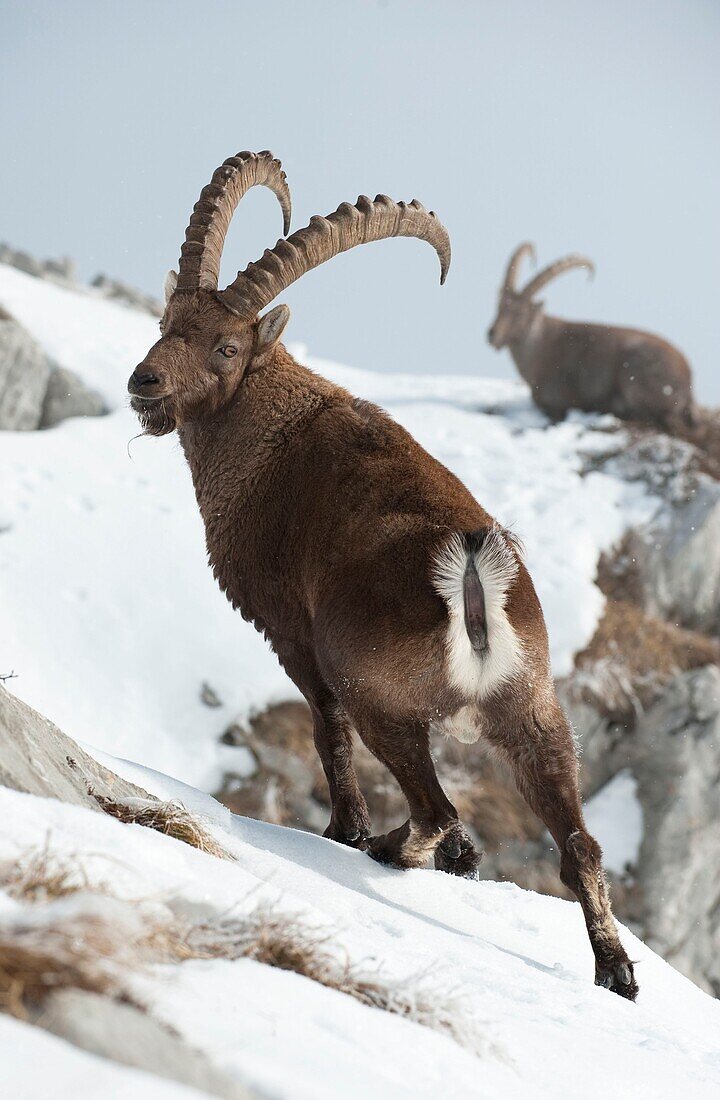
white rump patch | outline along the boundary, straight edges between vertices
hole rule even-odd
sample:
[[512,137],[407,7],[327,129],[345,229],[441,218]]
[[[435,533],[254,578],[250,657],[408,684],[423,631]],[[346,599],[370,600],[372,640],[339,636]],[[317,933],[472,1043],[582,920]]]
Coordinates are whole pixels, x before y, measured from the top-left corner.
[[505,609],[507,594],[518,573],[518,562],[506,538],[499,528],[495,527],[489,532],[481,549],[474,556],[475,567],[484,590],[488,641],[488,650],[480,655],[473,649],[465,627],[464,608],[464,575],[469,557],[461,534],[454,535],[436,557],[432,574],[435,587],[448,606],[447,664],[450,683],[461,692],[468,705],[444,723],[445,731],[461,740],[474,741],[479,735],[478,723],[469,721],[472,705],[487,697],[519,672],[523,658],[522,645],[508,619]]

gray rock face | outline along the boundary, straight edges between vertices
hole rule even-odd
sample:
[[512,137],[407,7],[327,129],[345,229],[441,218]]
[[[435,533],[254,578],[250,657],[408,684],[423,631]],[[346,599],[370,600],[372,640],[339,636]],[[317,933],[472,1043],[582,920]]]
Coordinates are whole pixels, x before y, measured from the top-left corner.
[[0,430],[33,430],[39,426],[49,381],[54,366],[42,349],[15,320],[0,318]]
[[716,632],[720,629],[720,483],[704,475],[698,475],[697,482],[686,499],[664,510],[658,520],[638,536],[640,546],[636,556],[642,564],[640,573],[646,610],[694,629]]
[[606,720],[586,702],[573,697],[572,687],[565,686],[563,702],[580,737],[582,749],[582,772],[586,796],[593,794],[621,771],[629,769],[636,779],[643,818],[643,838],[635,876],[632,914],[616,903],[616,910],[621,919],[631,919],[639,934],[652,948],[707,991],[720,997],[720,667],[710,666],[676,676],[660,697],[630,728]]
[[711,667],[679,677],[658,704],[641,719],[636,732],[638,747],[635,771],[644,820],[644,833],[638,868],[638,880],[643,899],[645,941],[679,969],[716,996],[720,996],[720,770],[720,669]]
[[97,762],[52,723],[0,685],[0,784],[15,790],[86,807],[101,812],[90,790],[103,797],[124,801],[140,798],[157,801],[141,788],[124,780]]
[[653,433],[636,441],[607,461],[607,468],[627,480],[644,482],[661,502],[656,518],[646,526],[632,531],[625,542],[624,557],[632,562],[632,579],[638,597],[647,612],[688,628],[717,634],[720,630],[720,481],[701,471],[702,455],[690,443]]
[[50,376],[43,404],[39,428],[49,428],[71,417],[88,416],[99,416],[106,413],[107,409],[101,396],[87,385],[73,372],[57,366]]
[[58,366],[47,356],[42,348],[19,323],[0,310],[0,430],[32,430],[51,427],[70,417],[102,415],[107,411],[103,399],[72,372]]

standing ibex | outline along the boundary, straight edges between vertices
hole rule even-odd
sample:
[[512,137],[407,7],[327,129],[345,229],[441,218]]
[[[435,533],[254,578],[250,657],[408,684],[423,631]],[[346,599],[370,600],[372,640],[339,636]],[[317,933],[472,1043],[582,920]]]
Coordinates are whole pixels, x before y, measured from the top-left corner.
[[[297,364],[279,341],[290,315],[285,304],[258,314],[303,274],[353,246],[403,235],[428,241],[438,253],[443,282],[450,262],[450,239],[437,218],[420,204],[362,197],[280,241],[220,292],[218,280],[223,241],[238,201],[256,183],[270,187],[281,202],[287,231],[291,201],[281,164],[268,153],[244,153],[225,161],[202,192],[189,224],[177,274],[168,277],[162,335],[128,381],[133,405],[146,432],[159,436],[177,429],[193,478],[214,575],[233,606],[262,631],[312,708],[315,742],[328,780],[332,809],[326,837],[366,850],[378,861],[399,868],[421,867],[431,855],[443,871],[474,878],[480,858],[437,779],[429,748],[430,731],[439,730],[470,742],[482,735],[512,767],[520,790],[553,834],[560,852],[562,880],[579,896],[596,960],[596,982],[632,999],[638,987],[612,917],[598,845],[585,828],[579,796],[575,745],[553,689],[544,621],[535,591],[515,542],[479,505],[463,485],[384,412]],[[368,811],[352,764],[353,729],[396,778],[409,802],[410,820],[386,835],[371,837]]]
[[565,271],[582,267],[594,273],[594,264],[583,256],[571,255],[557,261],[535,275],[520,292],[516,287],[518,269],[524,256],[534,257],[534,247],[528,242],[520,245],[511,257],[500,293],[498,313],[488,333],[489,344],[498,349],[508,346],[520,374],[529,385],[536,405],[553,420],[562,420],[570,409],[613,414],[621,418],[653,423],[671,431],[692,424],[694,411],[690,367],[680,351],[659,337],[633,329],[567,321],[544,315],[542,302],[534,301],[536,295],[552,280]]

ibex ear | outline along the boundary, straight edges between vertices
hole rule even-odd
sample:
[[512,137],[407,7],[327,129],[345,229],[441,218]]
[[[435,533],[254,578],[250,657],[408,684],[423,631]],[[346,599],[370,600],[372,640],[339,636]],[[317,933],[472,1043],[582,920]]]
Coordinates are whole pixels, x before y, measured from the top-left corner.
[[271,310],[259,320],[257,328],[257,355],[263,355],[270,351],[281,338],[290,318],[290,311],[288,306],[281,304]]
[[167,274],[164,284],[164,293],[165,305],[167,306],[170,298],[176,289],[178,278],[178,273],[172,270]]

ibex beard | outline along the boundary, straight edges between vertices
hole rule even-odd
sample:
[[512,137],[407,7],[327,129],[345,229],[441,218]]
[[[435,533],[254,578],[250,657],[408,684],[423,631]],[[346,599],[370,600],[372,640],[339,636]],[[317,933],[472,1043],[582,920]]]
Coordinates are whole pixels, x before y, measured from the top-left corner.
[[[438,219],[419,204],[362,198],[278,242],[222,291],[218,290],[219,257],[234,208],[248,188],[258,183],[272,188],[281,203],[288,231],[291,199],[280,164],[268,153],[239,153],[218,169],[194,208],[177,273],[168,279],[161,337],[129,379],[133,404],[147,433],[161,435],[176,428],[192,473],[214,575],[230,602],[264,634],[312,709],[315,742],[329,786],[332,815],[325,836],[366,851],[380,863],[399,868],[421,867],[432,856],[436,869],[477,878],[480,855],[440,786],[430,753],[430,734],[438,729],[469,742],[481,736],[511,767],[522,795],[548,827],[560,851],[560,876],[581,902],[593,951],[597,982],[630,999],[638,990],[613,920],[598,846],[585,828],[578,788],[578,768],[572,735],[554,692],[543,615],[517,543],[478,504],[463,484],[385,413],[297,364],[279,341],[290,316],[284,304],[262,313],[278,294],[311,268],[356,245],[395,236],[416,236],[436,248],[443,279],[450,261],[449,239]],[[354,731],[396,778],[409,804],[409,820],[385,835],[374,836],[351,756]]]

